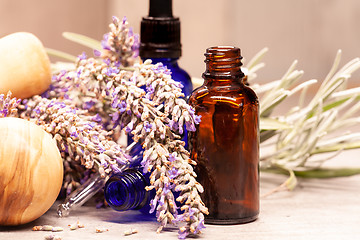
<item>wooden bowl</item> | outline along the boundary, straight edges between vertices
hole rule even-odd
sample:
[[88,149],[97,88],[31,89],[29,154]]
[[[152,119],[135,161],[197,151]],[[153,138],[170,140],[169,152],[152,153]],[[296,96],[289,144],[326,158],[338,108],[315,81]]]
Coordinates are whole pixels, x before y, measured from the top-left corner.
[[27,98],[42,93],[47,90],[51,82],[51,70],[50,61],[45,49],[40,40],[33,34],[25,32],[18,32],[6,36],[0,39],[0,93],[7,94],[8,91],[11,91],[13,97],[22,98]]
[[36,219],[42,215],[50,208],[57,198],[62,185],[63,175],[63,162],[55,141],[51,136],[40,127],[26,120],[8,117],[10,118],[0,118],[0,221],[0,225],[18,225],[27,223]]

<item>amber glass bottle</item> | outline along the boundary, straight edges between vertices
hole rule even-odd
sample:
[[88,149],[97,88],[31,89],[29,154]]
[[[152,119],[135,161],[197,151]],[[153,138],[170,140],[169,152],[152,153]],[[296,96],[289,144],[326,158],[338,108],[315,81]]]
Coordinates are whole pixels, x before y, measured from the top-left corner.
[[241,70],[241,55],[239,47],[209,47],[205,53],[206,70],[203,74],[204,84],[193,92],[188,103],[193,106],[197,115],[201,115],[201,121],[195,132],[189,133],[189,145],[191,156],[197,163],[195,170],[198,176],[198,180],[204,187],[202,198],[209,210],[209,214],[205,219],[205,223],[216,224],[233,224],[250,222],[257,218],[259,211],[259,131],[258,111],[259,106],[256,94],[248,87],[243,84],[244,75]]

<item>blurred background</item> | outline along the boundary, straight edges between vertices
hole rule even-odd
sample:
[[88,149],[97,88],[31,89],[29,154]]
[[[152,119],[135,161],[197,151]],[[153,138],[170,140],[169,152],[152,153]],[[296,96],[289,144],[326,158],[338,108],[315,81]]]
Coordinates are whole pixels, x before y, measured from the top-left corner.
[[[305,71],[303,81],[314,78],[321,80],[327,75],[338,49],[342,49],[343,53],[341,65],[360,55],[360,33],[358,29],[360,22],[360,0],[354,0],[254,0],[250,1],[240,0],[173,0],[173,14],[180,18],[182,33],[181,37],[182,45],[182,56],[179,64],[193,77],[200,77],[204,69],[204,52],[207,47],[218,45],[233,45],[241,48],[245,63],[264,47],[268,47],[269,51],[264,59],[266,67],[258,72],[258,81],[266,82],[280,78],[296,58],[299,62],[297,68]],[[26,31],[35,34],[43,43],[47,47],[78,55],[86,49],[63,38],[61,33],[66,31],[80,33],[96,39],[101,40],[104,33],[109,31],[108,26],[113,15],[120,17],[127,16],[130,25],[134,28],[134,32],[139,33],[141,17],[148,14],[148,0],[30,0],[0,0],[0,37],[19,31]],[[350,85],[357,85],[360,78],[360,70],[351,78]]]

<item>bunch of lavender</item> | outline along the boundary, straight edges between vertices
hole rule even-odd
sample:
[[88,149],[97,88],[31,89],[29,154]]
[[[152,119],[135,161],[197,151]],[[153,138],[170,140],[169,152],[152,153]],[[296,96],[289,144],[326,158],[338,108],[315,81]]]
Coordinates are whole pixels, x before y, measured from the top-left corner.
[[[111,32],[106,34],[102,43],[103,49],[100,55],[97,50],[94,55],[102,58],[86,58],[85,54],[79,57],[74,71],[62,71],[55,78],[51,89],[45,94],[50,98],[55,98],[74,103],[77,107],[87,109],[91,112],[96,113],[100,121],[109,129],[124,129],[127,134],[132,133],[135,142],[139,142],[144,149],[144,155],[141,164],[145,173],[150,171],[150,185],[147,190],[156,189],[156,195],[151,202],[151,212],[156,211],[157,219],[161,224],[158,233],[169,223],[180,223],[179,238],[184,238],[189,234],[199,234],[204,226],[204,214],[208,213],[199,195],[203,190],[202,186],[196,181],[196,176],[191,165],[196,163],[190,159],[189,153],[184,147],[184,143],[181,139],[185,126],[188,131],[195,131],[195,125],[201,120],[194,114],[194,110],[184,101],[181,89],[182,85],[171,78],[171,72],[160,63],[153,66],[150,60],[140,63],[136,63],[129,68],[129,64],[137,60],[130,61],[129,58],[137,57],[137,53],[129,53],[136,50],[138,46],[132,33],[127,28],[127,22],[125,18],[121,24],[117,18],[113,18],[113,22],[110,26]],[[178,214],[178,203],[181,203],[182,214]],[[173,192],[179,192],[179,197],[175,199]]]
[[125,16],[121,22],[117,17],[113,16],[113,22],[109,26],[111,31],[103,36],[105,38],[101,41],[102,51],[95,51],[95,55],[103,58],[104,59],[108,59],[112,62],[116,62],[120,63],[124,67],[132,66],[135,62],[139,52],[139,35],[133,33],[131,26],[129,29],[127,20]]
[[29,99],[24,99],[18,107],[18,117],[30,120],[36,124],[41,126],[44,130],[53,135],[64,158],[69,157],[75,161],[79,162],[88,169],[96,168],[103,177],[110,172],[120,172],[124,166],[128,166],[131,162],[131,158],[126,154],[120,146],[109,137],[109,133],[97,122],[97,116],[88,115],[86,110],[78,109],[55,99],[49,99],[39,96],[35,96]]
[[94,116],[89,115],[86,110],[81,110],[70,106],[56,99],[49,100],[40,96],[35,96],[29,99],[22,100],[11,97],[10,91],[4,99],[4,94],[0,94],[0,117],[18,117],[29,120],[40,126],[46,131],[51,134],[57,142],[58,147],[64,160],[64,182],[62,192],[66,191],[68,195],[73,189],[77,187],[88,178],[94,171],[98,171],[103,178],[110,172],[119,172],[131,164],[132,159],[123,151],[121,147],[110,138],[110,133],[106,131],[98,124],[96,115]]
[[6,96],[6,98],[4,94],[0,94],[0,118],[4,117],[8,117],[17,116],[17,107],[21,101],[21,99],[12,98],[11,96],[11,92],[9,91]]

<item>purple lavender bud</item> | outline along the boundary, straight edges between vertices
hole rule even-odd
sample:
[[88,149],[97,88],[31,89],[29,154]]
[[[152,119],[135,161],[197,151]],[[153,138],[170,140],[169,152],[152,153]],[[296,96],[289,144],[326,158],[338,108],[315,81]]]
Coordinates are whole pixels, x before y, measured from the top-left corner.
[[92,121],[97,122],[101,122],[102,120],[101,116],[98,114],[97,114],[91,118]]
[[116,122],[119,118],[119,112],[116,112],[111,114],[112,120],[114,122]]
[[99,57],[101,56],[101,51],[100,51],[96,49],[93,50],[94,56]]
[[170,153],[168,159],[170,162],[174,162],[176,159],[175,155],[171,153],[171,155]]
[[125,24],[127,20],[127,17],[125,15],[122,20],[122,24]]
[[144,124],[144,128],[147,133],[151,131],[152,127],[152,124],[146,121]]
[[126,111],[126,109],[127,105],[125,101],[121,101],[119,105],[118,105],[120,113],[122,113]]
[[133,129],[133,122],[132,121],[126,126],[125,130],[127,133],[131,132]]
[[193,131],[191,132],[195,131],[196,131],[196,130],[195,126],[193,122],[185,122],[186,128],[188,131]]
[[204,224],[204,219],[202,219],[201,221],[200,219],[198,226],[197,225],[196,229],[194,233],[196,234],[199,233],[202,229],[206,228]]
[[81,60],[85,60],[87,57],[86,53],[84,52],[83,51],[81,55],[78,55],[78,59]]
[[80,78],[82,70],[80,67],[79,70],[77,72],[77,77]]
[[187,235],[189,234],[188,230],[183,230],[185,231],[179,230],[178,233],[178,238],[181,239],[186,239]]
[[117,95],[113,100],[111,104],[112,109],[113,108],[117,108],[121,103],[119,105],[119,101]]
[[2,110],[2,113],[5,118],[8,114],[8,108],[7,110],[6,108]]
[[85,101],[83,104],[83,109],[84,109],[88,110],[94,106],[96,102],[92,100],[88,100],[90,101]]
[[169,178],[171,179],[175,179],[178,175],[179,174],[177,169],[173,167],[170,171],[169,169]]
[[114,164],[111,164],[110,166],[114,174],[119,173],[122,171],[118,168],[119,167]]
[[132,37],[134,35],[133,30],[133,28],[131,27],[129,27],[128,37]]
[[120,61],[116,61],[114,64],[115,67],[119,68],[121,66],[121,62]]
[[112,20],[114,24],[116,24],[120,21],[119,20],[116,16],[112,16]]
[[152,199],[150,202],[151,209],[150,207],[149,213],[153,213],[155,210],[157,203],[156,199]]
[[108,58],[104,59],[103,61],[106,65],[110,66],[111,62],[112,61]]
[[[105,147],[100,143],[98,143],[99,152],[102,153],[106,151]],[[103,162],[102,165],[106,168],[108,165],[106,162]]]
[[201,117],[203,116],[199,115],[195,115],[194,117],[194,121],[197,126],[201,121]]

